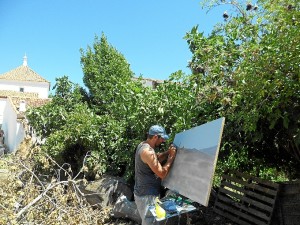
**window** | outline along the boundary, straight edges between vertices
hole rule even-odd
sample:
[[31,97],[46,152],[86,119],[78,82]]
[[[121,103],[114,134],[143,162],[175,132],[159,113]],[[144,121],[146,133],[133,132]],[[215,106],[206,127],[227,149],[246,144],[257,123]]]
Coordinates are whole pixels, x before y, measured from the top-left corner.
[[24,88],[21,87],[20,90],[20,92],[24,92]]

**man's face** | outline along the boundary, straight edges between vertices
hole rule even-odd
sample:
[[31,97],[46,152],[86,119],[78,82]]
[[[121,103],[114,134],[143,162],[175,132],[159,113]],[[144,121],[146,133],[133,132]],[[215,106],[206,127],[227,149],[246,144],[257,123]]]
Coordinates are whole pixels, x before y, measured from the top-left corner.
[[155,146],[158,147],[163,143],[165,143],[165,139],[158,135],[157,134],[157,138],[156,141]]

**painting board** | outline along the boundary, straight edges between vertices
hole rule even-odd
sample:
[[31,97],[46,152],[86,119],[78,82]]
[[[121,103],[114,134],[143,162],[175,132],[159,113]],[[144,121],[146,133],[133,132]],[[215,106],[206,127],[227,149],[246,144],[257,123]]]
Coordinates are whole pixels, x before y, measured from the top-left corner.
[[177,154],[171,169],[167,177],[163,180],[162,185],[173,191],[177,192],[182,195],[207,207],[208,203],[216,164],[218,156],[219,150],[225,119],[224,117],[218,119],[182,132],[175,135],[174,143],[177,147]]

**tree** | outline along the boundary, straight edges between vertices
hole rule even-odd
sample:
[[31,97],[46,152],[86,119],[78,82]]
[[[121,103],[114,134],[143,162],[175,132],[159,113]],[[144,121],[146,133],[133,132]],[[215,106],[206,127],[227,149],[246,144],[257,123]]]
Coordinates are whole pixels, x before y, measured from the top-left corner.
[[117,114],[118,108],[122,102],[126,101],[128,95],[130,94],[128,86],[132,83],[133,73],[130,69],[130,66],[122,54],[117,51],[114,47],[109,44],[104,34],[103,33],[100,39],[96,36],[93,46],[93,50],[89,45],[86,51],[81,48],[81,62],[84,74],[83,81],[89,91],[90,96],[93,103],[99,110],[99,114]]
[[66,75],[60,78],[56,78],[56,83],[53,88],[55,90],[55,94],[49,103],[42,107],[35,109],[31,109],[27,111],[26,115],[30,122],[30,125],[35,128],[35,130],[39,136],[43,139],[47,137],[55,131],[60,129],[66,122],[66,118],[73,110],[77,104],[83,104],[86,100],[86,94],[84,90],[79,85],[71,83]]
[[[203,97],[200,103],[206,111],[211,108],[210,113],[223,115],[227,117],[224,138],[223,150],[220,155],[227,155],[227,166],[232,166],[259,171],[263,165],[268,166],[282,167],[286,170],[294,169],[299,162],[299,124],[300,120],[299,107],[299,27],[299,1],[258,1],[258,5],[254,6],[246,2],[204,1],[204,7],[212,8],[224,4],[231,4],[236,11],[230,15],[227,12],[224,23],[217,25],[208,37],[198,32],[198,28],[194,27],[186,36],[187,41],[193,54],[190,66],[193,72],[190,81],[200,84],[198,92]],[[242,157],[238,158],[235,152],[240,150]]]

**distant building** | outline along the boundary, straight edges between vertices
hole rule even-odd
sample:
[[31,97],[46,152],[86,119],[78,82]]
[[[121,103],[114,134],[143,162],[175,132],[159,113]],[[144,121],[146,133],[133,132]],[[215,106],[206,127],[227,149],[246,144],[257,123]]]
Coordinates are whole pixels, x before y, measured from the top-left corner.
[[50,83],[30,68],[27,64],[27,57],[24,56],[22,65],[12,70],[0,75],[0,128],[4,133],[4,144],[9,152],[15,151],[23,140],[27,133],[31,131],[30,127],[28,127],[24,113],[28,107],[35,107],[40,106],[50,101],[48,95],[50,88]]
[[162,84],[165,81],[163,80],[156,80],[148,78],[134,78],[134,80],[140,80],[142,83],[144,87],[149,87],[155,89],[156,89],[158,85]]

